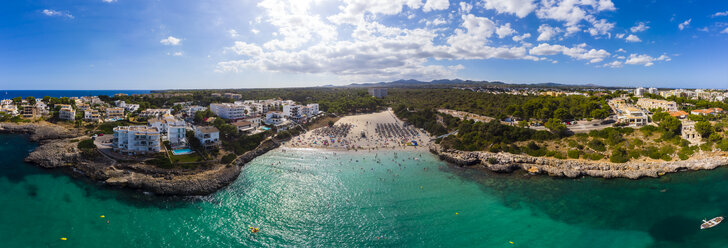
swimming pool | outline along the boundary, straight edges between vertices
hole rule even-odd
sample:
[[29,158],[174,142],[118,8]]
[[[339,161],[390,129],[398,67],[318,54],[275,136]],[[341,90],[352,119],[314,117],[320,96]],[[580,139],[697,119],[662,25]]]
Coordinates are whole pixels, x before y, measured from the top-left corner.
[[184,149],[171,150],[173,151],[171,152],[175,155],[182,155],[194,153],[193,152],[191,149],[187,148]]
[[263,126],[262,128],[261,126],[261,129],[266,130],[266,131],[271,129],[268,127]]

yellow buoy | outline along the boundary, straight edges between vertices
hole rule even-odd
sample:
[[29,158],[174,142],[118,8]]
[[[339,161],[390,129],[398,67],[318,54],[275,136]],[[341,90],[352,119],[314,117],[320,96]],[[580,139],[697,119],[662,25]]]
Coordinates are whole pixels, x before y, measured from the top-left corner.
[[459,213],[457,212],[454,214],[459,215]]
[[514,242],[513,241],[509,241],[510,244],[514,244]]
[[62,240],[64,241],[68,239],[64,237],[63,237],[59,239]]
[[105,218],[105,215],[101,215],[100,218]]

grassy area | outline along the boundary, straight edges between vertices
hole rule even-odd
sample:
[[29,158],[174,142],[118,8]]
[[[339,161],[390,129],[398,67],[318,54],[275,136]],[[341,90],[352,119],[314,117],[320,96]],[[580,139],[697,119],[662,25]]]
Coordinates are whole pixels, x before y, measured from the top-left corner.
[[169,151],[170,157],[170,158],[173,164],[179,163],[183,163],[200,162],[204,160],[199,154],[200,153],[194,153],[182,155],[174,155],[170,152]]

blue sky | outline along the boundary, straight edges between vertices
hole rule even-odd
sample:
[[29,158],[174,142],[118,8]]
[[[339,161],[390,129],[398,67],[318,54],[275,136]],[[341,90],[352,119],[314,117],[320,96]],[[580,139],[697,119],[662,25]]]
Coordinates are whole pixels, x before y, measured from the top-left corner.
[[410,78],[424,80],[451,78],[527,83],[549,82],[619,86],[728,88],[728,1],[564,0],[289,0],[235,1],[93,0],[81,1],[47,0],[43,1],[3,1],[0,5],[0,89],[147,89],[293,87],[385,81]]

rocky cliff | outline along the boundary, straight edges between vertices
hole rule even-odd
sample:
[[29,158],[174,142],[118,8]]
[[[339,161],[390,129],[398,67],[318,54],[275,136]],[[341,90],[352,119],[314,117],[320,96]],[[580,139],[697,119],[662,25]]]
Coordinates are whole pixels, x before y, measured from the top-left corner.
[[26,157],[25,161],[36,164],[44,168],[70,168],[72,172],[85,176],[93,180],[103,182],[110,186],[136,189],[161,195],[205,195],[213,193],[235,181],[244,165],[258,156],[278,147],[279,143],[270,139],[263,142],[255,149],[245,153],[229,165],[215,164],[204,170],[188,171],[156,168],[150,165],[118,162],[104,156],[98,152],[85,153],[77,147],[77,139],[85,139],[89,137],[80,137],[76,134],[62,127],[50,124],[28,124],[0,123],[0,133],[12,133],[29,134],[31,140],[39,142],[39,146]]
[[669,173],[686,170],[698,170],[713,169],[719,166],[728,165],[728,157],[722,157],[700,158],[676,161],[652,162],[638,162],[616,163],[567,159],[567,160],[506,153],[495,153],[479,151],[471,152],[443,148],[436,144],[430,145],[430,151],[446,161],[462,166],[480,166],[496,172],[510,172],[520,169],[535,173],[543,173],[552,176],[567,177],[571,178],[585,176],[612,178],[620,177],[634,179],[645,177],[656,177]]

